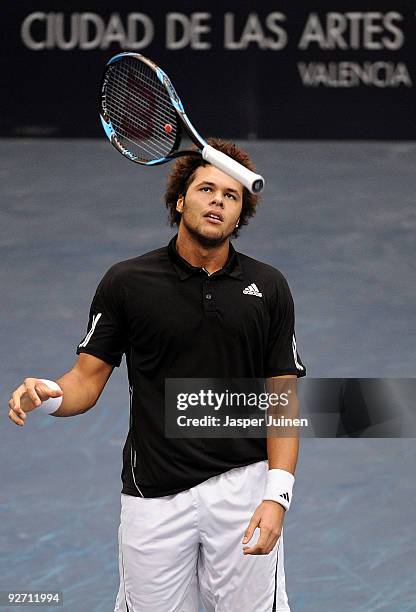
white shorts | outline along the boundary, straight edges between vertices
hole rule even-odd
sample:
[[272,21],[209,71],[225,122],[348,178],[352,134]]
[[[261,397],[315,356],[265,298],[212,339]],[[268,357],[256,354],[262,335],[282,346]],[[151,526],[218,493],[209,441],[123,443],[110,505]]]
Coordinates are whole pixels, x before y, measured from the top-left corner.
[[[252,514],[261,501],[268,467],[267,461],[261,461],[247,466],[230,470],[181,493],[159,498],[143,498],[121,494],[121,523],[119,529],[119,557],[120,585],[114,612],[199,612],[198,594],[206,612],[272,612],[275,598],[276,612],[290,612],[285,587],[283,533],[272,552],[261,556],[243,555],[242,539]],[[260,534],[257,529],[249,545],[255,544]]]

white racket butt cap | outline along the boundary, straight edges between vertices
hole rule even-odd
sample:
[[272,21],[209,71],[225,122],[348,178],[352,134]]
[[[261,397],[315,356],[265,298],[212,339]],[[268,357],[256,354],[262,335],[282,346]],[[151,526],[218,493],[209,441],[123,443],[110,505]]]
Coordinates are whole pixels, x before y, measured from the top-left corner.
[[213,165],[233,178],[241,183],[253,194],[258,194],[263,190],[265,182],[262,176],[251,171],[233,159],[209,145],[206,145],[202,151],[202,156],[204,160]]

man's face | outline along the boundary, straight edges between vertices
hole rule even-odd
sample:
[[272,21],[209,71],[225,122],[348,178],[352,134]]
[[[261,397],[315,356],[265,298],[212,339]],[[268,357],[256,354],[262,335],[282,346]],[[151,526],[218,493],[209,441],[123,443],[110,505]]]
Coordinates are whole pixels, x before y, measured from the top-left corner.
[[220,244],[230,237],[235,229],[238,222],[242,207],[243,187],[240,183],[218,169],[211,165],[198,167],[184,198],[179,198],[177,205],[177,210],[182,213],[181,225],[201,243],[205,246],[214,246]]

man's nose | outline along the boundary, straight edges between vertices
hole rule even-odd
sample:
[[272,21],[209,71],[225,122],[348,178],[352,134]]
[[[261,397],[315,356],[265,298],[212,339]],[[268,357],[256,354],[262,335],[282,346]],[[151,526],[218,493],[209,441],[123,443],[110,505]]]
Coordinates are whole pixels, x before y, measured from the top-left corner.
[[223,207],[224,203],[224,199],[223,195],[221,191],[215,191],[213,194],[212,203]]

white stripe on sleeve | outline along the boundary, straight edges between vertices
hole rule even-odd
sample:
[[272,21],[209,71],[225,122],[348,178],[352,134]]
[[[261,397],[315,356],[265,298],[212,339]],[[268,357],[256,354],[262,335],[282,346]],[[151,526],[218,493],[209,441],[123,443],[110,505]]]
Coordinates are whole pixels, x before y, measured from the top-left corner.
[[87,334],[84,340],[80,343],[78,348],[85,347],[86,347],[94,332],[97,324],[99,320],[102,315],[102,313],[98,313],[94,316],[93,316],[91,329],[90,330]]
[[292,337],[292,345],[294,360],[296,367],[299,370],[304,371],[304,367],[299,363],[298,358],[297,352],[296,341],[294,334]]

